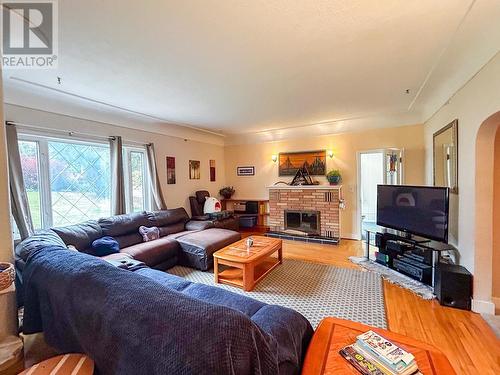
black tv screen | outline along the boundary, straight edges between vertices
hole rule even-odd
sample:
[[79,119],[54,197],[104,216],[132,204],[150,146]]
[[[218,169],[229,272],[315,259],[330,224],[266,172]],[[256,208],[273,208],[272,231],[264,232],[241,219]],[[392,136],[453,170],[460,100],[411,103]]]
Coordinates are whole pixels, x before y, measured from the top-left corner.
[[377,204],[377,225],[386,227],[434,240],[447,243],[448,239],[449,195],[449,188],[417,186],[378,185]]

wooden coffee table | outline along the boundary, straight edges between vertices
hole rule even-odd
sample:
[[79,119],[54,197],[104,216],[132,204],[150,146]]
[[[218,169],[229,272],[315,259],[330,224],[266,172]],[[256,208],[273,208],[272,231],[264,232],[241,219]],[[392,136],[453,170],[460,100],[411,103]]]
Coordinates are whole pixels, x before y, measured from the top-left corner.
[[352,374],[353,375],[360,373],[339,354],[339,350],[344,347],[355,342],[358,335],[369,330],[373,330],[381,335],[414,355],[420,372],[426,375],[433,374],[453,375],[455,372],[448,360],[440,351],[432,346],[399,334],[393,333],[389,331],[368,326],[355,322],[333,318],[324,318],[316,330],[308,349],[304,363],[302,375]]
[[[235,286],[242,288],[246,291],[251,291],[257,283],[282,262],[282,240],[268,237],[258,236],[252,236],[254,241],[253,246],[248,248],[246,244],[246,238],[232,244],[214,253],[214,274],[216,283],[222,283]],[[224,265],[230,267],[220,272],[219,271],[219,265]]]

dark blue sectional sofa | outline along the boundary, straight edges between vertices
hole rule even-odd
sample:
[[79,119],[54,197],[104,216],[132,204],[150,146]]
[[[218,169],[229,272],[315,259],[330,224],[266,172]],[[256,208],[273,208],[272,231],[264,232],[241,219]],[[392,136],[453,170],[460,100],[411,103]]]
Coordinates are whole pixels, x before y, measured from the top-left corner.
[[[82,252],[68,250],[55,231],[39,233],[20,244],[15,250],[22,265],[23,292],[25,309],[23,330],[27,334],[44,331],[46,341],[60,352],[84,352],[94,359],[99,373],[106,374],[299,374],[304,356],[313,331],[308,321],[297,312],[280,306],[266,304],[245,296],[219,288],[191,282],[179,277],[149,267],[139,259],[125,258],[102,259]],[[185,249],[197,249],[204,246],[202,229],[191,229],[188,234],[196,234]],[[198,254],[192,267],[200,264]],[[156,216],[167,217],[166,212]]]

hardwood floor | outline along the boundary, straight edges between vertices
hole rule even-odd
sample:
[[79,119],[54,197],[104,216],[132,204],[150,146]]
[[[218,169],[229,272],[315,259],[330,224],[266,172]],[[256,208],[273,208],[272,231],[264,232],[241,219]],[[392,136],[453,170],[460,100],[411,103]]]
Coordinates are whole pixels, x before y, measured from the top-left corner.
[[[385,301],[389,330],[433,345],[441,350],[449,359],[457,374],[475,374],[479,375],[500,374],[500,341],[479,314],[441,306],[436,300],[428,301],[422,299],[404,289],[384,281]],[[359,268],[348,260],[350,255],[359,256],[363,254],[363,244],[359,241],[343,240],[339,246],[310,244],[301,242],[289,241],[284,241],[283,248],[283,254],[284,258],[328,264],[342,267]]]

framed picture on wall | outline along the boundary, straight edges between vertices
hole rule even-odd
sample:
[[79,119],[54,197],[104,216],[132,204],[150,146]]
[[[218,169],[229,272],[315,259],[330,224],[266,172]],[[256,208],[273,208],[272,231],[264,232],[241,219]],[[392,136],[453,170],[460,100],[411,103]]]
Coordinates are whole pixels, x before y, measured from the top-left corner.
[[189,179],[200,179],[200,161],[193,160],[189,160]]
[[306,165],[310,175],[326,175],[326,150],[320,150],[318,151],[294,152],[279,153],[279,176],[295,176],[298,169],[305,165]]
[[167,170],[167,184],[174,184],[176,183],[175,164],[175,157],[171,157],[167,156],[166,158]]
[[215,160],[210,160],[209,162],[210,180],[211,182],[215,182],[216,180],[216,175]]
[[237,167],[237,175],[240,176],[254,176],[255,174],[255,167],[253,166],[244,166],[240,167]]

